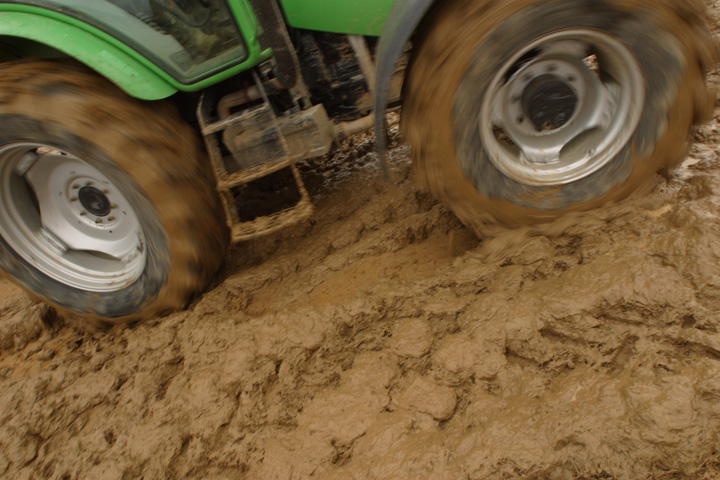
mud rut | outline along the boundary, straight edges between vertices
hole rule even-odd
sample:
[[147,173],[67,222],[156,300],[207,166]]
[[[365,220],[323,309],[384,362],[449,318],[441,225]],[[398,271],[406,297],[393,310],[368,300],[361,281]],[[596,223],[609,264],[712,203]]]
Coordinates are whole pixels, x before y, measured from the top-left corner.
[[406,147],[396,147],[390,155],[397,186],[384,183],[375,165],[371,137],[354,137],[328,162],[304,168],[318,208],[312,221],[273,237],[238,245],[215,286],[186,311],[131,327],[100,331],[64,321],[5,281],[0,281],[0,472],[2,478],[112,479],[149,478],[248,479],[333,478],[535,478],[540,479],[611,478],[644,479],[719,478],[720,466],[720,108],[711,122],[695,131],[696,143],[682,168],[657,179],[654,193],[540,228],[508,230],[491,229],[480,242],[447,211],[414,185]]

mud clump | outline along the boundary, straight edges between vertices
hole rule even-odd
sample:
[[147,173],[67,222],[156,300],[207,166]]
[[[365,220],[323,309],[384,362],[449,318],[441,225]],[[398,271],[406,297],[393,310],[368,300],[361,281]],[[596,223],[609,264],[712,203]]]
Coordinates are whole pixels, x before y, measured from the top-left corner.
[[[183,312],[138,325],[101,332],[75,324],[65,324],[6,281],[0,281],[0,474],[4,478],[248,478],[375,478],[564,479],[587,478],[718,478],[720,471],[720,168],[718,164],[720,109],[710,124],[697,128],[696,143],[682,167],[657,180],[654,193],[546,225],[510,230],[490,226],[480,242],[443,207],[414,186],[406,147],[396,147],[389,156],[397,185],[385,183],[375,163],[369,137],[354,137],[320,169],[307,165],[304,174],[314,171],[317,212],[311,220],[274,236],[238,245],[224,270],[222,282]],[[355,151],[353,163],[346,165],[347,151]]]

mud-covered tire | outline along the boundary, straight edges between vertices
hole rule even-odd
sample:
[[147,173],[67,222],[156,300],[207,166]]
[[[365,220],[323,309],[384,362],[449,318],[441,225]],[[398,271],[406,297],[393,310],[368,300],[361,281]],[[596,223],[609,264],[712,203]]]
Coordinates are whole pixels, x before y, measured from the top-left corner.
[[[716,57],[716,48],[705,25],[703,2],[692,0],[677,2],[666,0],[448,0],[440,3],[429,13],[415,41],[413,57],[404,88],[402,134],[410,144],[417,177],[465,223],[480,231],[484,222],[493,221],[511,225],[552,220],[572,210],[586,210],[623,197],[649,183],[655,173],[682,160],[687,152],[691,125],[711,113],[715,98],[706,88],[705,73]],[[616,143],[603,150],[605,156],[593,155],[594,146],[577,155],[579,168],[567,175],[562,168],[553,169],[565,156],[539,163],[543,145],[527,147],[523,133],[507,141],[498,136],[498,149],[485,132],[495,128],[492,96],[505,90],[521,72],[531,72],[530,66],[547,66],[547,72],[533,73],[547,79],[557,66],[545,61],[553,55],[561,55],[563,46],[571,49],[575,33],[586,46],[597,38],[604,56],[615,50],[620,60],[611,62],[614,69],[631,72],[624,77],[640,79],[637,87],[627,94],[629,114],[618,119],[613,132],[601,137],[601,120],[591,120],[592,135],[583,133],[559,151],[575,154],[574,146],[601,139]],[[602,92],[631,87],[620,84],[607,87],[603,82],[616,80],[603,71],[604,58],[600,58],[600,69],[592,83]],[[548,58],[538,45],[557,35],[564,42],[547,49]],[[498,120],[497,125],[527,120],[525,114]],[[535,175],[534,169],[547,169],[557,177]],[[508,94],[508,98],[527,107],[523,96]],[[633,91],[642,92],[641,103],[631,97]],[[572,88],[573,74],[561,79]],[[624,112],[608,103],[608,113]],[[504,149],[511,153],[504,157],[495,153]],[[573,115],[579,116],[580,103],[576,103]],[[560,127],[572,128],[570,121]],[[515,161],[513,151],[521,152]],[[582,164],[582,158],[594,163]]]
[[[206,287],[226,254],[228,237],[223,211],[214,187],[214,179],[195,134],[180,119],[172,106],[163,102],[145,103],[132,99],[95,73],[69,63],[30,60],[0,65],[0,209],[0,266],[3,272],[26,290],[70,316],[114,322],[138,320],[184,307],[190,299]],[[36,240],[34,228],[46,230],[45,236],[55,240]],[[46,193],[34,191],[43,188],[46,181],[55,201],[48,201]],[[22,164],[25,157],[35,159],[30,167]],[[106,248],[104,234],[116,243]],[[63,216],[62,224],[51,223]],[[85,225],[87,217],[96,220]],[[77,198],[81,188],[85,197]],[[76,245],[73,236],[83,241]],[[29,171],[35,172],[30,183]]]

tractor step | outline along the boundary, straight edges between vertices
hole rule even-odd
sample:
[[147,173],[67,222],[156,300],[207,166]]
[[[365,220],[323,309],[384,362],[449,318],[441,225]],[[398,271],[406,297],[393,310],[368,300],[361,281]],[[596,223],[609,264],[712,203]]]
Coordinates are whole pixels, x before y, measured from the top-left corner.
[[[219,119],[212,115],[213,100],[203,94],[198,105],[197,116],[214,172],[233,241],[242,241],[271,233],[301,221],[311,216],[314,209],[299,172],[294,165],[296,161],[327,153],[333,141],[332,125],[322,105],[276,117],[269,103],[263,103]],[[293,184],[294,190],[290,196],[296,202],[291,205],[284,204],[281,192],[268,192],[266,187],[253,188],[269,176],[275,176],[278,185]],[[254,216],[244,211],[248,205],[260,207],[261,215]],[[262,203],[269,205],[280,205],[276,211],[269,212]],[[284,191],[287,187],[277,187]]]
[[[232,241],[241,241],[272,233],[297,223],[310,217],[314,212],[314,206],[303,183],[298,169],[293,165],[288,168],[293,176],[296,188],[295,196],[300,198],[292,205],[270,214],[263,215],[247,220],[243,211],[240,199],[231,193],[229,197],[235,199],[235,206],[240,218],[231,225]],[[261,201],[273,202],[271,198],[260,198]]]

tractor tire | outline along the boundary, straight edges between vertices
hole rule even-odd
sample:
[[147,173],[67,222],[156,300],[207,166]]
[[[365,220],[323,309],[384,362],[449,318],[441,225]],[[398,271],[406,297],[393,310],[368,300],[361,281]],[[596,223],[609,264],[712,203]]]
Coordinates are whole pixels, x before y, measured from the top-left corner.
[[203,290],[216,273],[224,257],[229,237],[222,208],[214,186],[214,179],[193,131],[178,118],[173,106],[160,102],[146,104],[131,98],[89,70],[70,63],[33,60],[0,64],[0,270],[26,290],[57,308],[62,315],[114,323],[139,320],[184,307],[193,296]]
[[676,165],[688,152],[690,126],[710,116],[716,97],[706,88],[705,72],[716,60],[716,47],[705,24],[703,2],[695,0],[449,0],[440,3],[428,14],[418,36],[404,89],[402,133],[411,146],[417,177],[479,235],[485,223],[495,222],[511,226],[550,221],[570,211],[587,210],[624,197],[636,190],[650,185],[655,172]]

